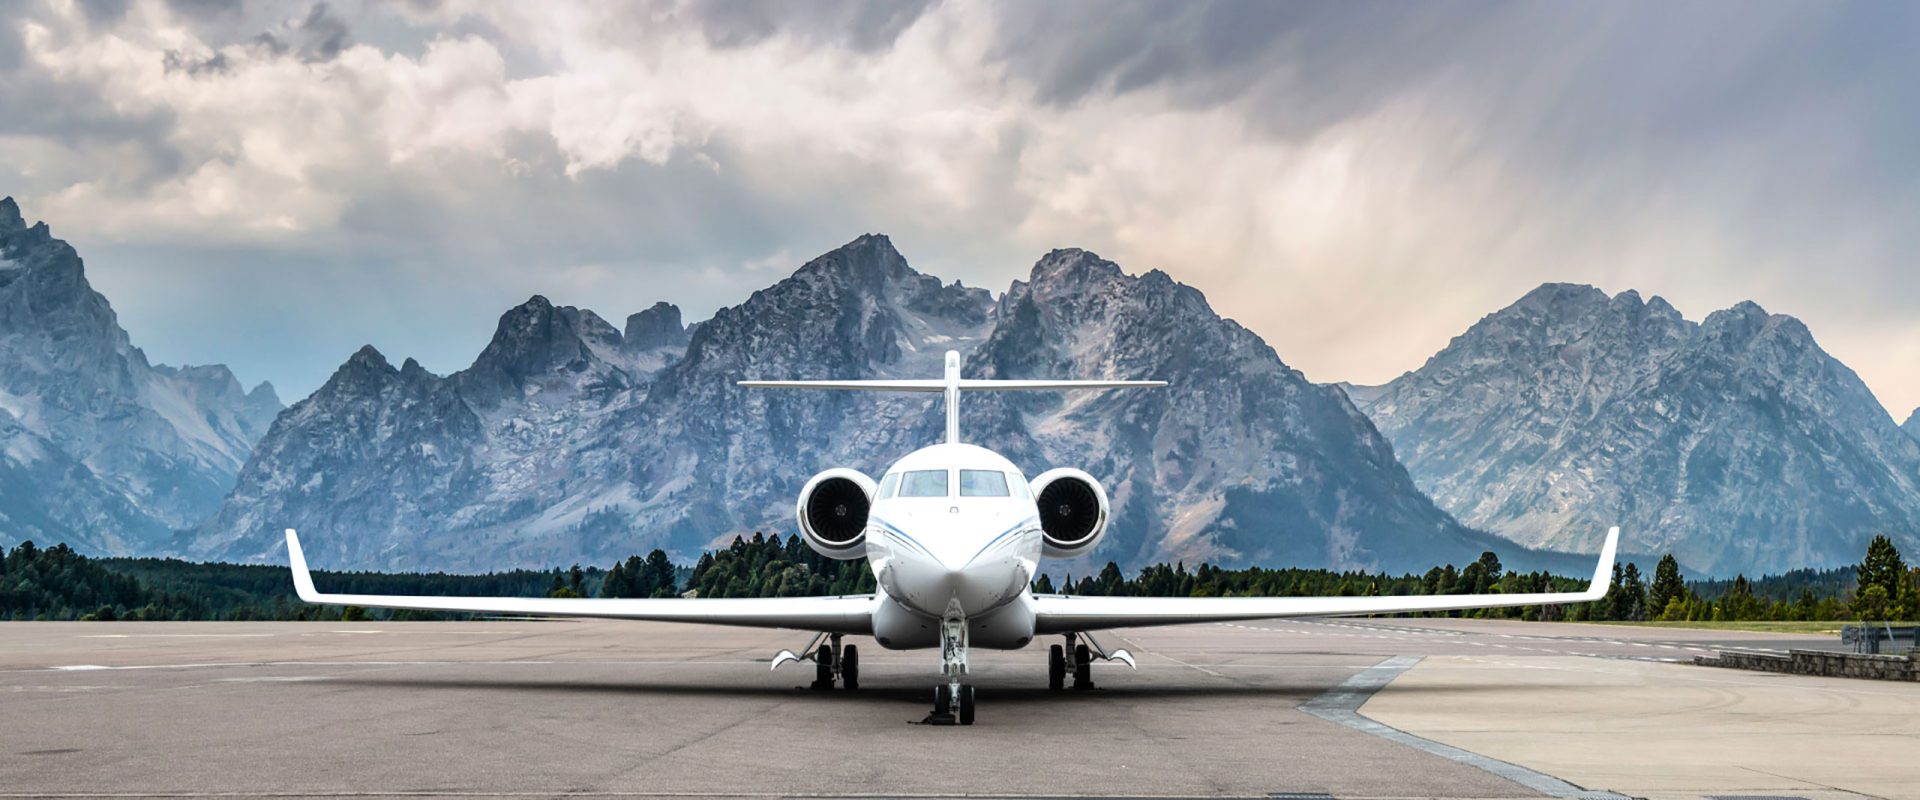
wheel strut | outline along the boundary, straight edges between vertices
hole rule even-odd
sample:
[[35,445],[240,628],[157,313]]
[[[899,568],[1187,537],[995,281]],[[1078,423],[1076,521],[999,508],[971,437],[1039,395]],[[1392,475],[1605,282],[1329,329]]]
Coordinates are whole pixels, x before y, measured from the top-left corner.
[[957,615],[951,615],[942,619],[940,628],[942,661],[941,672],[946,681],[936,687],[933,713],[925,720],[930,724],[950,724],[971,725],[974,719],[974,690],[972,686],[961,681],[970,671],[968,660],[968,631],[965,618]]

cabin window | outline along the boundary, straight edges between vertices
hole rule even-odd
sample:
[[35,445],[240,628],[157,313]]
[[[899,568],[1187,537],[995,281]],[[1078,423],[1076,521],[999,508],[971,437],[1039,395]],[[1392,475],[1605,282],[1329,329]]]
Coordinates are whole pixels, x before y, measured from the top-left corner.
[[962,469],[960,473],[960,495],[964,497],[1009,497],[1009,489],[1005,473],[992,470],[976,470]]
[[1021,500],[1027,500],[1031,498],[1029,485],[1019,473],[1011,473],[1009,479],[1014,497]]
[[899,497],[945,497],[949,495],[947,470],[919,470],[904,473],[900,483]]
[[878,492],[879,499],[885,499],[894,497],[900,481],[900,477],[899,473],[890,473],[883,477]]

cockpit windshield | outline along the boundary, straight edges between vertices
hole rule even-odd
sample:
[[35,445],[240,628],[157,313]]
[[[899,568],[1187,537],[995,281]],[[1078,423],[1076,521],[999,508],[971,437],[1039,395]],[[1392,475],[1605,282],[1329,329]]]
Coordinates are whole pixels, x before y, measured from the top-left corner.
[[960,495],[964,497],[1007,497],[1010,493],[1005,473],[994,470],[983,470],[961,469],[960,474]]
[[903,473],[899,493],[899,497],[945,497],[949,495],[947,470],[918,470]]

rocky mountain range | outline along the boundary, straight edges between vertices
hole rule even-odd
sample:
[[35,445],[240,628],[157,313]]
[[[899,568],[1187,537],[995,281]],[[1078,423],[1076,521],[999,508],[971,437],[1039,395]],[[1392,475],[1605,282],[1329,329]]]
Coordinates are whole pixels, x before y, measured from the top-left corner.
[[[539,296],[503,315],[493,340],[469,368],[441,378],[408,361],[397,369],[371,347],[358,352],[313,396],[295,405],[274,424],[219,514],[194,537],[196,555],[256,561],[279,558],[278,529],[301,527],[317,560],[334,567],[462,569],[604,560],[660,545],[683,559],[749,530],[791,532],[794,495],[808,475],[841,464],[877,475],[893,459],[941,438],[938,402],[919,396],[741,390],[733,382],[747,378],[927,377],[938,374],[945,349],[964,352],[967,374],[986,377],[1154,377],[1172,381],[1166,390],[1059,395],[969,395],[963,409],[962,438],[1004,451],[1031,474],[1059,464],[1085,468],[1110,485],[1116,507],[1113,532],[1090,560],[1134,564],[1175,559],[1401,569],[1423,568],[1442,558],[1462,562],[1505,543],[1459,525],[1419,493],[1383,438],[1339,390],[1309,383],[1252,333],[1214,313],[1199,292],[1157,272],[1134,276],[1084,250],[1051,252],[1001,297],[916,272],[884,237],[870,234],[809,262],[791,276],[687,331],[673,306],[658,305],[627,320],[624,334],[589,311],[553,306]],[[1537,557],[1504,547],[1520,563]]]
[[1592,551],[1606,525],[1623,525],[1631,552],[1675,552],[1689,569],[1714,575],[1852,563],[1876,532],[1920,548],[1920,412],[1898,427],[1853,372],[1824,352],[1800,322],[1744,303],[1692,323],[1661,299],[1550,283],[1474,325],[1419,369],[1381,387],[1313,385],[1255,335],[1213,311],[1202,294],[1156,270],[1135,276],[1085,250],[1054,250],[1000,295],[916,272],[884,236],[863,236],[692,326],[671,303],[658,303],[614,325],[590,311],[533,298],[501,315],[495,334],[468,368],[443,376],[363,347],[316,392],[285,410],[267,384],[246,392],[227,368],[151,365],[86,278],[77,252],[0,200],[0,542],[65,541],[88,552],[277,562],[282,527],[303,528],[317,563],[336,568],[472,570],[604,561],[658,546],[683,559],[749,531],[791,532],[794,493],[809,474],[839,464],[876,474],[895,458],[941,437],[938,401],[919,395],[741,391],[740,378],[933,377],[947,348],[960,350],[972,377],[1160,378],[1172,384],[1158,390],[967,395],[962,438],[1005,452],[1031,474],[1056,465],[1082,467],[1105,481],[1115,502],[1112,533],[1094,554],[1063,569],[1172,560],[1404,570],[1500,550],[1510,565],[1583,569],[1584,560],[1543,551]]
[[1628,548],[1644,552],[1672,551],[1686,567],[1706,573],[1769,572],[1855,563],[1874,534],[1891,533],[1902,547],[1920,546],[1920,442],[1904,434],[1858,376],[1821,349],[1803,323],[1747,302],[1691,322],[1660,297],[1644,300],[1631,290],[1611,297],[1591,286],[1547,284],[1476,323],[1422,366],[1381,387],[1352,387],[1350,393],[1388,438],[1420,487],[1459,519],[1524,544],[1563,550],[1592,550],[1591,529],[1622,524]]
[[110,554],[167,552],[174,531],[198,525],[218,508],[251,450],[282,407],[271,386],[264,383],[247,392],[224,365],[173,367],[152,364],[120,325],[107,300],[89,285],[80,256],[43,223],[27,226],[13,198],[0,199],[0,543],[63,541],[85,551]]
[[1920,409],[1916,409],[1901,426],[1902,430],[1917,440],[1920,440]]

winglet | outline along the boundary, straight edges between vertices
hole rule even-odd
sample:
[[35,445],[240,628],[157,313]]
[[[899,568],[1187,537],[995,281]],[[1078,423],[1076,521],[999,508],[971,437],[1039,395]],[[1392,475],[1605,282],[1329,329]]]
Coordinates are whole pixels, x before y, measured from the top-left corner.
[[308,565],[298,540],[295,529],[287,528],[285,534],[290,560],[291,571],[297,595],[304,601],[311,603],[324,603],[313,582]]
[[1584,601],[1598,601],[1606,595],[1611,585],[1612,573],[1616,560],[1620,531],[1618,525],[1610,528],[1588,589],[1582,595],[1580,599]]

